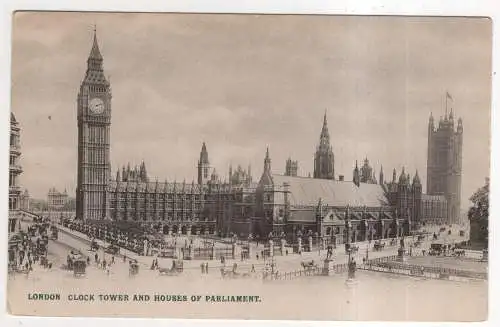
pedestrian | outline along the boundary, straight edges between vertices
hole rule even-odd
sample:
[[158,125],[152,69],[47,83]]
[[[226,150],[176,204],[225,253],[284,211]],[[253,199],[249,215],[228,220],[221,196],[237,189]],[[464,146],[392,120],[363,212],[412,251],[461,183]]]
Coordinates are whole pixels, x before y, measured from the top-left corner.
[[111,263],[114,264],[115,262],[115,258],[116,257],[112,256]]
[[208,262],[206,262],[205,265],[205,273],[208,274]]
[[251,272],[253,273],[257,272],[255,270],[255,266],[252,264]]
[[201,273],[204,274],[205,272],[205,263],[201,263],[200,268],[201,266]]
[[87,265],[90,265],[90,257],[87,257],[87,261],[86,259],[87,262]]
[[99,257],[97,253],[96,253],[94,257],[95,258],[95,262],[98,263],[98,259]]
[[259,260],[259,254],[257,252],[256,257],[256,259]]

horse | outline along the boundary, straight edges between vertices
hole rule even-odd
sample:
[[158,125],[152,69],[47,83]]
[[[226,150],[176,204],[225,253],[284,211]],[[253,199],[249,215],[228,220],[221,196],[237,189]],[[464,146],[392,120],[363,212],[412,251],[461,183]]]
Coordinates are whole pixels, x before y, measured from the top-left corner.
[[312,261],[306,262],[302,261],[301,263],[301,267],[302,266],[304,270],[307,270],[315,268],[316,266],[314,262],[314,260],[310,260]]

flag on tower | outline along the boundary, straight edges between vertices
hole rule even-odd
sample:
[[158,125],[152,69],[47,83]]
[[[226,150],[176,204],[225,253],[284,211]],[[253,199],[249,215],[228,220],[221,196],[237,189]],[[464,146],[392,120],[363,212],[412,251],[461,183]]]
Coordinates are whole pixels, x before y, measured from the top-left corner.
[[451,95],[450,96],[449,92],[446,92],[446,96],[448,100],[449,99],[453,101],[453,99]]

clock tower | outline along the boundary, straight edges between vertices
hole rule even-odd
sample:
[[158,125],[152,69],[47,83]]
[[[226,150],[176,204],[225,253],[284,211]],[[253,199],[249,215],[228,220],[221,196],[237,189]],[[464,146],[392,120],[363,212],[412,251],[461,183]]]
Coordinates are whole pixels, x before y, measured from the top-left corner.
[[91,51],[87,61],[87,69],[79,90],[77,101],[78,147],[77,179],[76,200],[77,209],[76,218],[83,220],[97,220],[106,218],[106,188],[110,179],[110,134],[111,112],[111,89],[109,81],[105,78],[103,68],[103,59],[98,46],[96,33],[94,29],[93,43]]

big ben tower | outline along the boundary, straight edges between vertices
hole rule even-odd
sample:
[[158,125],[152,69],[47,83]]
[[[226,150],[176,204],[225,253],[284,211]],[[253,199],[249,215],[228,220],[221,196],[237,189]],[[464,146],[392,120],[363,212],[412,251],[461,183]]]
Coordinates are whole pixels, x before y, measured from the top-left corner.
[[103,70],[103,59],[99,49],[96,33],[94,29],[93,43],[91,51],[87,61],[87,68],[84,79],[80,86],[77,101],[78,147],[77,188],[76,193],[77,219],[105,219],[106,187],[110,178],[110,130],[111,108],[111,90],[109,81],[105,78]]

